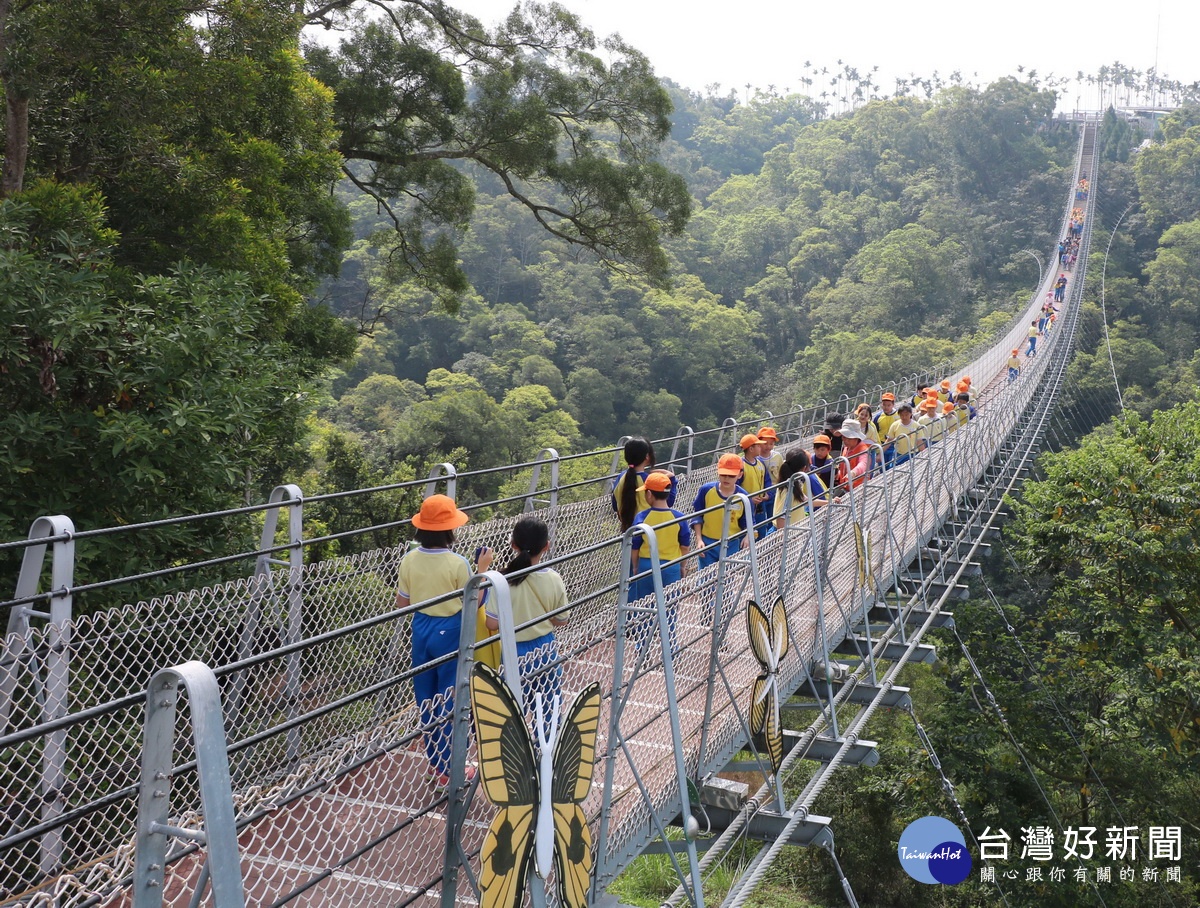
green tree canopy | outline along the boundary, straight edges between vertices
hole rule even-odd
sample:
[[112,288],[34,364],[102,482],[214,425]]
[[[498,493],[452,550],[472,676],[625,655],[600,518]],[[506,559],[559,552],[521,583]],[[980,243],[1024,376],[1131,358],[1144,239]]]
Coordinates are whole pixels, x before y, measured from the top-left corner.
[[[450,302],[468,286],[457,259],[456,238],[472,214],[475,191],[464,164],[469,163],[493,180],[551,234],[613,266],[637,270],[658,283],[666,280],[667,262],[659,241],[682,230],[691,206],[683,179],[670,173],[655,157],[658,145],[669,133],[670,100],[644,57],[615,36],[601,42],[572,14],[557,4],[528,3],[516,9],[494,30],[440,2],[400,0],[376,4],[380,18],[354,22],[350,36],[336,48],[314,45],[305,48],[310,73],[334,90],[338,149],[346,161],[344,172],[358,187],[374,196],[393,219],[395,256],[417,278]],[[322,4],[309,11],[309,22],[323,21],[351,3]]]
[[[95,194],[38,184],[0,205],[0,322],[9,327],[0,336],[0,429],[6,440],[0,459],[0,537],[23,536],[35,516],[65,512],[83,529],[225,508],[258,494],[258,481],[277,482],[294,446],[307,406],[302,365],[281,340],[264,339],[263,323],[269,316],[249,277],[186,264],[165,275],[141,275],[114,264],[110,252],[120,237],[105,225],[103,208]],[[213,529],[175,529],[147,535],[136,555],[115,550],[104,568],[116,573],[149,558],[161,566],[218,541],[198,538]]]
[[1080,448],[1044,458],[1044,480],[1026,486],[1016,511],[1021,557],[1038,574],[1050,580],[1050,608],[1043,620],[1054,622],[1063,646],[1062,630],[1072,633],[1066,655],[1077,657],[1104,678],[1092,691],[1097,700],[1095,719],[1108,723],[1119,736],[1148,736],[1167,749],[1195,762],[1200,756],[1200,713],[1194,693],[1200,686],[1200,606],[1200,512],[1196,508],[1200,488],[1200,404],[1190,403],[1156,413],[1149,423],[1134,416],[1124,425],[1115,423],[1085,439]]

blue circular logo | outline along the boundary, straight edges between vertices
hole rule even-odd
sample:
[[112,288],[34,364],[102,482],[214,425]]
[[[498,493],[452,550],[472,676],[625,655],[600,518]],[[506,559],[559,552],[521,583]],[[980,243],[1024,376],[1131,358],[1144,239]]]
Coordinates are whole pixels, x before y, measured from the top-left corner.
[[971,872],[973,863],[962,834],[956,825],[944,818],[936,816],[927,816],[910,823],[901,836],[898,848],[898,856],[902,867],[909,876],[921,883],[953,885],[963,882]]

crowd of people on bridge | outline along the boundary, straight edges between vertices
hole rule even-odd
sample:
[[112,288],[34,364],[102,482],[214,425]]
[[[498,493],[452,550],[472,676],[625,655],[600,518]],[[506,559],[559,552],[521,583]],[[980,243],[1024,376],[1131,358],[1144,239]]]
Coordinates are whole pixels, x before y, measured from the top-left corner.
[[[949,378],[898,403],[894,392],[882,393],[877,410],[863,402],[850,415],[830,416],[824,429],[811,439],[811,452],[798,447],[785,456],[777,449],[778,431],[769,424],[739,438],[738,451],[720,455],[713,480],[702,485],[692,502],[690,516],[675,508],[678,480],[670,471],[656,466],[652,444],[640,436],[627,441],[624,452],[627,467],[614,484],[611,501],[624,531],[639,523],[653,528],[661,564],[698,550],[697,566],[702,568],[719,560],[723,544],[728,555],[744,546],[751,529],[759,539],[797,520],[809,507],[819,508],[876,475],[903,464],[941,442],[976,416],[970,376],[964,376],[953,387]],[[647,568],[640,534],[634,540],[631,570],[635,575]],[[640,598],[652,592],[651,579],[643,576],[631,584],[630,599]],[[682,562],[663,575],[664,583],[675,582],[682,574]],[[728,505],[729,533],[724,532],[727,500],[744,493],[750,507],[741,498]],[[786,506],[788,482],[792,489],[792,505]]]
[[[719,455],[714,479],[700,486],[687,513],[676,508],[678,477],[657,465],[653,445],[643,437],[629,438],[623,449],[626,466],[612,485],[611,502],[623,531],[644,524],[650,532],[633,534],[628,601],[643,599],[654,592],[649,535],[653,536],[664,589],[679,581],[693,564],[701,569],[747,546],[752,531],[758,539],[796,523],[875,476],[902,465],[944,441],[976,416],[970,375],[953,382],[948,378],[899,401],[892,391],[882,393],[877,407],[860,403],[851,414],[830,416],[807,448],[796,445],[785,455],[777,449],[778,433],[770,424],[740,437],[736,450]],[[400,563],[397,606],[442,599],[415,611],[412,617],[412,664],[415,669],[441,659],[441,664],[416,674],[412,682],[422,721],[431,781],[444,788],[449,782],[451,729],[456,662],[447,658],[458,649],[463,607],[462,591],[472,573],[486,571],[495,557],[489,548],[477,550],[474,565],[453,551],[454,531],[470,519],[447,495],[432,495],[412,519],[417,539]],[[527,515],[514,526],[505,574],[510,574],[511,616],[516,627],[519,670],[529,697],[539,693],[547,704],[561,692],[561,672],[553,631],[567,623],[565,585],[556,571],[536,567],[549,551],[549,530],[540,519]],[[1063,272],[1030,328],[1027,356],[1035,356],[1037,340],[1052,330],[1068,279]],[[476,640],[495,634],[500,625],[496,604],[488,605],[486,596],[477,616]],[[1073,261],[1083,214],[1076,210],[1060,249]],[[475,659],[499,666],[499,646],[477,648]],[[1014,348],[1007,364],[1010,383],[1021,375],[1020,350]],[[674,617],[669,612],[671,647],[676,648]]]

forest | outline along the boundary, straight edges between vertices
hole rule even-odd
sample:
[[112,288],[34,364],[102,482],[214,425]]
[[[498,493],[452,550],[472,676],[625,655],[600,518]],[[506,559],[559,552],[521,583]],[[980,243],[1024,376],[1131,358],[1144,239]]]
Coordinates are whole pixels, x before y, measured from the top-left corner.
[[[445,460],[464,472],[528,460],[548,446],[566,454],[610,447],[626,433],[658,437],[870,387],[986,342],[1025,304],[1054,241],[1078,132],[1054,115],[1057,87],[1025,72],[983,86],[912,78],[889,96],[699,92],[659,78],[647,57],[556,5],[528,4],[493,28],[440,3],[394,0],[369,17],[353,2],[216,1],[197,7],[172,0],[33,0],[0,5],[0,75],[7,99],[0,229],[0,538],[20,539],[38,515],[67,513],[81,530],[260,503],[278,482],[297,481],[308,495],[414,480]],[[1178,108],[1146,135],[1109,108],[1100,130],[1104,299],[1088,298],[1059,423],[1062,438],[1013,507],[1015,518],[935,670],[916,681],[919,711],[966,815],[1126,826],[1124,818],[1184,827],[1185,864],[1195,870],[1200,840],[1200,715],[1197,703],[1196,441],[1200,435],[1200,97],[1174,85]],[[840,856],[865,905],[994,905],[994,892],[973,884],[935,893],[912,884],[888,856],[908,820],[952,809],[908,716],[890,716],[881,766],[840,775],[824,811],[841,817]],[[240,529],[199,523],[154,531],[135,552],[93,547],[81,566],[96,577],[218,556],[245,546]],[[842,903],[821,854],[783,861],[768,885],[817,904]],[[1195,904],[1195,873],[1174,889],[1118,884],[1103,893],[1106,905]],[[313,525],[334,534],[365,516],[330,506]],[[1036,905],[1079,905],[1075,889],[1042,887]],[[466,489],[468,503],[501,494],[499,478]],[[408,515],[412,501],[395,495],[388,518]],[[314,26],[339,36],[313,43]]]

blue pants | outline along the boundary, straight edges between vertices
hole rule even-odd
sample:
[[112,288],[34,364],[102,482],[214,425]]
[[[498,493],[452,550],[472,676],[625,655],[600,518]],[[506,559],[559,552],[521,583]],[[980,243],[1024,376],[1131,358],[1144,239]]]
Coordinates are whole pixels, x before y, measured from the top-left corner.
[[[653,576],[648,576],[634,582],[630,589],[630,601],[653,594]],[[664,591],[672,584],[680,580],[682,576],[682,565],[678,563],[662,567],[662,579]],[[668,627],[670,644],[673,652],[678,649],[676,627],[677,621],[675,608],[668,603],[667,609]],[[634,635],[637,640],[637,645],[640,650],[650,633],[652,619],[647,618],[639,623],[639,627]]]
[[[450,769],[452,719],[454,706],[453,697],[457,666],[456,661],[452,660],[413,676],[414,697],[419,707],[427,757],[433,769],[439,774],[448,774]],[[455,652],[458,648],[461,629],[461,613],[447,617],[430,616],[418,611],[412,615],[412,664],[414,668]],[[434,705],[434,698],[444,693],[439,703]]]
[[[628,597],[630,602],[650,595],[654,592],[653,577],[650,573],[645,576],[635,580],[631,583]],[[662,580],[664,588],[681,579],[681,564],[677,564],[662,566]],[[647,560],[643,566],[648,569],[649,561]]]
[[1019,370],[1014,368],[1010,367],[1008,371],[1008,380],[1010,383],[1016,380],[1019,374]]
[[1032,356],[1036,355],[1036,349],[1037,337],[1035,336],[1029,338],[1029,343],[1027,351],[1027,355]]
[[754,519],[756,527],[756,539],[761,539],[768,535],[775,530],[772,523],[769,519],[768,505],[773,504],[769,499],[768,501],[755,506]]
[[[721,551],[719,544],[720,540],[701,535],[702,544],[706,550],[699,555],[699,567],[702,568],[718,562]],[[740,534],[730,538],[727,542],[725,550],[728,557],[739,551],[741,544],[741,539]]]
[[[528,641],[517,641],[518,668],[524,693],[525,708],[529,715],[536,717],[535,706],[535,694],[541,694],[544,734],[549,732],[554,697],[561,697],[562,669],[553,632]],[[560,715],[564,713],[566,704],[562,704]],[[534,731],[535,747],[537,739],[535,726]]]

